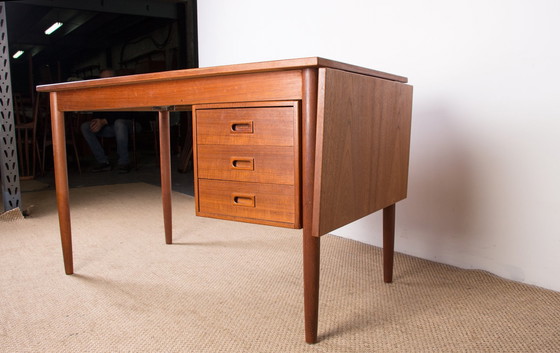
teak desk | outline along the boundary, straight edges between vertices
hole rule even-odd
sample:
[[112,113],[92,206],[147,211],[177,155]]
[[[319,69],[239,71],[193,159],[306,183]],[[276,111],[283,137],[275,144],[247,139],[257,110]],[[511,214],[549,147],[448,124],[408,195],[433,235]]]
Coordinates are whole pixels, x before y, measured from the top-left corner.
[[109,110],[158,111],[159,119],[162,199],[166,243],[172,244],[169,110],[193,110],[195,187],[196,211],[198,215],[303,229],[305,333],[306,342],[317,342],[320,236],[383,208],[384,282],[392,282],[395,211],[395,203],[407,197],[407,186],[412,100],[412,88],[403,77],[320,58],[319,57],[162,72],[37,86],[38,92],[50,92],[56,191],[65,273],[73,274],[71,230],[64,122],[64,112]]

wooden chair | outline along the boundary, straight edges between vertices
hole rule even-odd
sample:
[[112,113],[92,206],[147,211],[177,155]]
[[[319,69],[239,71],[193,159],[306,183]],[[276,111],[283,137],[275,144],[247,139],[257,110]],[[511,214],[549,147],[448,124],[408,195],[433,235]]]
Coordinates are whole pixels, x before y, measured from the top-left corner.
[[31,100],[23,97],[18,94],[14,94],[14,109],[16,124],[15,126],[17,143],[20,172],[20,179],[24,180],[29,179],[33,179],[36,175],[36,162],[42,163],[39,159],[40,152],[37,137],[37,124],[39,117],[39,101],[38,97],[32,107]]

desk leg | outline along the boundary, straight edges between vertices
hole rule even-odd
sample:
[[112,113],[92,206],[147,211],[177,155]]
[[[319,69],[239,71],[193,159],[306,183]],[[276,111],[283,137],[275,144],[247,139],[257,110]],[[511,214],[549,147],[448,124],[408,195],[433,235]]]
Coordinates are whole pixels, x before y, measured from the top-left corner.
[[171,173],[170,150],[170,136],[169,111],[159,111],[159,122],[160,156],[161,186],[164,222],[165,236],[166,244],[172,244],[172,219],[171,196]]
[[395,224],[395,203],[383,209],[383,271],[384,283],[392,283],[393,267],[394,243]]
[[318,321],[319,287],[320,269],[320,237],[315,237],[304,229],[303,240],[303,253],[304,257],[303,261],[304,271],[304,302],[305,324],[305,339],[307,343],[317,343]]
[[56,93],[51,93],[50,97],[51,109],[52,141],[54,162],[56,195],[61,239],[65,273],[69,275],[73,274],[73,263],[72,244],[70,215],[69,198],[69,192],[66,155],[66,143],[65,130],[64,113],[58,110],[57,99]]
[[312,235],[313,224],[312,209],[313,211],[315,157],[318,87],[318,72],[314,69],[307,69],[303,71],[304,93],[302,112],[302,185],[303,215],[303,260],[304,294],[305,338],[307,343],[317,343],[318,321],[319,291],[320,265],[320,238]]

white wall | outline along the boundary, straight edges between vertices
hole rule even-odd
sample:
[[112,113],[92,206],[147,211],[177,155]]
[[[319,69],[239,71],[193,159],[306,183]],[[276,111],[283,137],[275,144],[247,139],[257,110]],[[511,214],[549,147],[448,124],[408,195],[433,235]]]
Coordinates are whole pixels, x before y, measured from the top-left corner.
[[[413,125],[408,199],[397,204],[397,251],[466,268],[483,269],[507,278],[560,291],[560,88],[560,47],[557,42],[560,31],[560,1],[469,0],[457,1],[433,0],[420,1],[410,0],[286,0],[280,1],[246,0],[203,0],[198,2],[200,66],[206,66],[310,56],[320,56],[406,76],[414,87]],[[337,230],[335,234],[379,245],[381,225],[379,213]]]

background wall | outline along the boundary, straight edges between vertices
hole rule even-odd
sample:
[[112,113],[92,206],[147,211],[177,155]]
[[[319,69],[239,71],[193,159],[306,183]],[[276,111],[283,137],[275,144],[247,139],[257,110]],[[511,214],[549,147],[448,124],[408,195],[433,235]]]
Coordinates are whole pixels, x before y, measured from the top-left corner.
[[[414,87],[412,142],[408,199],[397,205],[397,251],[465,268],[483,269],[503,277],[560,291],[560,88],[560,48],[557,44],[560,31],[560,2],[552,0],[516,1],[508,0],[420,1],[408,0],[295,0],[273,1],[251,0],[205,0],[198,3],[199,43],[200,66],[206,66],[310,56],[320,56],[406,76]],[[338,230],[334,234],[377,245],[381,244],[381,214],[374,214]]]

